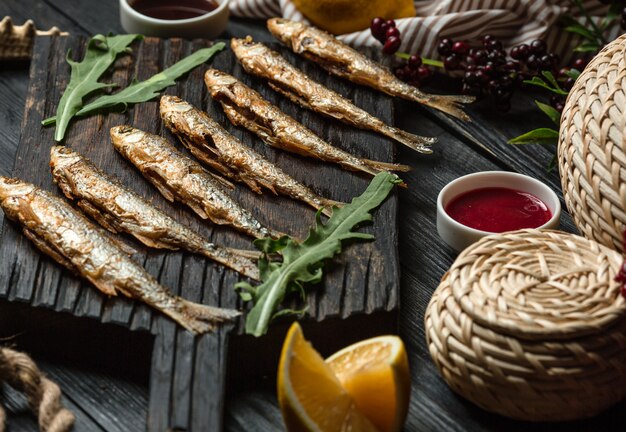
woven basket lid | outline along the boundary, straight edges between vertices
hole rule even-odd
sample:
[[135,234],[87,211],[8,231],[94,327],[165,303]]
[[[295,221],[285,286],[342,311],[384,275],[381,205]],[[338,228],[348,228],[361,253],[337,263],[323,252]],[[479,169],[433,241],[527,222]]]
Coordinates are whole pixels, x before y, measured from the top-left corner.
[[518,419],[537,421],[563,421],[591,417],[626,398],[626,318],[625,303],[613,279],[621,264],[621,254],[582,237],[556,231],[522,230],[515,232],[491,235],[472,245],[459,256],[434,293],[426,310],[424,327],[429,352],[442,377],[454,391],[487,410]]
[[574,337],[595,332],[614,323],[626,309],[626,301],[620,294],[620,286],[613,279],[622,262],[621,256],[614,251],[581,237],[557,231],[522,230],[517,232],[488,236],[465,250],[457,259],[448,272],[448,282],[455,298],[465,313],[475,321],[487,327],[525,339],[544,338],[558,339]]
[[626,143],[624,138],[626,102],[626,35],[623,35],[605,47],[589,64],[582,73],[571,90],[562,113],[558,151],[559,167],[565,202],[578,228],[584,236],[614,249],[623,251],[622,236],[626,223]]

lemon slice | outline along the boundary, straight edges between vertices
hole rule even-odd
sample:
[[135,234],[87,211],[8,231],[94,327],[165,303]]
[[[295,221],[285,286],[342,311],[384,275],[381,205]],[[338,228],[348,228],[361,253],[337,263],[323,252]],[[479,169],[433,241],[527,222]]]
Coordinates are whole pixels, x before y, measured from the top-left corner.
[[345,389],[355,402],[358,410],[366,415],[371,422],[382,432],[395,432],[401,430],[407,416],[410,394],[410,378],[407,354],[402,340],[396,336],[382,336],[362,341],[347,347],[329,357],[326,361]]
[[278,372],[278,399],[286,426],[288,431],[351,432],[376,432],[377,430],[365,416],[358,411],[352,398],[343,387],[329,366],[311,345],[304,339],[301,328],[298,323],[294,323],[289,330],[283,345]]

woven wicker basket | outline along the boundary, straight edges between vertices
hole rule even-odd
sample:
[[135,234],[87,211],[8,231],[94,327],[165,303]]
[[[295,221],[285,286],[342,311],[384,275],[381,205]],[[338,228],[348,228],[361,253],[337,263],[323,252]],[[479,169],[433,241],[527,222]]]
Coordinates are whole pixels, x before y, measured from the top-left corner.
[[56,26],[47,31],[36,30],[35,26],[32,20],[28,20],[22,26],[15,26],[10,17],[6,16],[0,22],[0,61],[9,60],[26,60],[30,58],[35,36],[67,35],[68,33],[60,31]]
[[565,202],[578,228],[584,236],[622,252],[622,234],[626,225],[626,143],[625,129],[626,101],[626,34],[605,47],[589,64],[576,82],[569,95],[561,118],[560,139],[558,149],[558,157]]
[[626,303],[614,278],[622,261],[620,254],[583,237],[556,231],[523,230],[488,236],[466,249],[456,260],[433,295],[425,316],[426,337],[430,353],[444,379],[454,391],[487,410],[518,419],[537,421],[563,421],[593,416],[626,397]]

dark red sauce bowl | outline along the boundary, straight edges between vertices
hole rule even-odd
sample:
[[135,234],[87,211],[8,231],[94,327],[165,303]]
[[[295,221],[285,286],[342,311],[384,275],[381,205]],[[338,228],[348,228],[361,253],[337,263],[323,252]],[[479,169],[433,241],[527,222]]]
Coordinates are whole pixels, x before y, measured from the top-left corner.
[[520,174],[501,171],[486,171],[467,175],[456,179],[446,185],[439,194],[437,204],[437,230],[442,239],[458,252],[486,235],[531,228],[558,228],[561,208],[559,198],[548,186],[533,178]]

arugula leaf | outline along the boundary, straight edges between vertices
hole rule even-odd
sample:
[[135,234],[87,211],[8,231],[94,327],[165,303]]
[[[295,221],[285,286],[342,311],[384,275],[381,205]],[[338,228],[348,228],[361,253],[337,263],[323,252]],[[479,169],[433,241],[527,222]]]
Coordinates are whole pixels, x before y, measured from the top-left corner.
[[[259,261],[262,284],[255,287],[246,282],[236,283],[235,288],[243,290],[240,297],[255,303],[247,316],[245,332],[258,337],[266,333],[270,321],[278,316],[302,312],[278,308],[287,294],[294,292],[304,296],[303,283],[315,284],[322,280],[324,262],[342,251],[342,241],[350,239],[365,241],[374,239],[374,235],[352,231],[358,226],[372,220],[371,211],[381,205],[396,184],[402,182],[397,176],[383,171],[375,176],[364,193],[342,208],[334,207],[332,215],[324,225],[321,219],[321,212],[317,213],[315,226],[311,229],[305,242],[299,243],[287,236],[277,240],[267,238],[256,240],[255,245],[265,253]],[[281,251],[283,258],[283,262],[273,262],[268,259],[269,254]]]
[[535,143],[544,144],[557,144],[559,135],[559,133],[557,130],[549,128],[539,128],[530,131],[526,133],[514,138],[508,141],[509,144],[531,144]]
[[[141,35],[131,34],[127,35],[110,36],[96,35],[88,41],[86,54],[81,62],[71,60],[71,50],[68,50],[66,60],[71,67],[70,80],[59,102],[55,116],[58,120],[54,138],[56,142],[62,140],[68,125],[73,116],[80,110],[83,98],[95,91],[104,88],[113,86],[113,84],[101,83],[97,81],[101,76],[115,61],[119,54],[131,52],[128,47],[134,40],[142,38]],[[49,125],[50,121],[43,121],[43,125]]]
[[535,100],[536,105],[538,106],[540,110],[546,114],[551,120],[551,121],[557,125],[559,125],[560,121],[561,113],[557,110],[551,106],[541,102],[537,100]]
[[134,81],[126,88],[116,93],[108,95],[101,96],[94,101],[86,105],[76,113],[79,116],[85,116],[100,110],[115,107],[121,105],[125,108],[130,104],[134,104],[148,101],[158,96],[160,91],[175,84],[176,79],[198,66],[204,63],[225,47],[225,43],[219,42],[208,48],[203,48],[184,58],[168,68],[144,81]]

